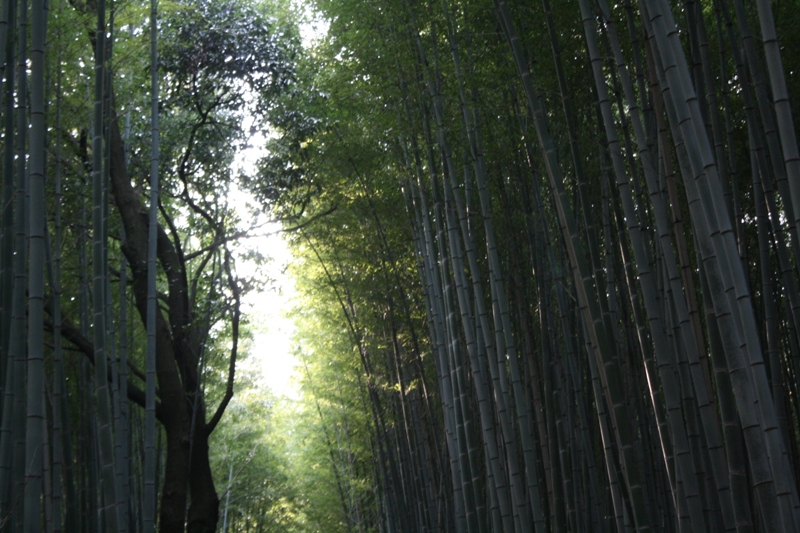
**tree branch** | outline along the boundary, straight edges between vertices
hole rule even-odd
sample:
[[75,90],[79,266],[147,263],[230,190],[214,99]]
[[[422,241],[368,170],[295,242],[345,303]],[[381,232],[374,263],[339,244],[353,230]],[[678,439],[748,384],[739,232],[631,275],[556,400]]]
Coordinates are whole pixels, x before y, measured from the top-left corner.
[[[81,353],[94,365],[94,346],[69,319],[62,317],[61,326],[62,337],[73,345],[77,351]],[[128,380],[126,394],[128,399],[143,408],[145,407],[145,398],[144,391]],[[129,363],[128,366],[134,374],[144,380],[144,375],[136,367]],[[52,307],[48,300],[45,304],[45,310],[52,319]],[[160,402],[156,402],[156,415],[159,419],[159,413],[162,411]],[[107,378],[110,384],[112,381],[112,376],[110,366],[109,368]],[[53,325],[51,321],[46,324],[49,330],[53,331]]]
[[226,408],[233,396],[234,392],[234,388],[235,367],[238,347],[240,312],[240,289],[236,280],[232,273],[230,264],[231,254],[229,250],[225,250],[224,268],[228,278],[228,284],[233,294],[234,304],[232,322],[232,342],[227,383],[225,395],[221,401],[215,413],[206,426],[206,430],[208,434],[212,433],[223,415]]

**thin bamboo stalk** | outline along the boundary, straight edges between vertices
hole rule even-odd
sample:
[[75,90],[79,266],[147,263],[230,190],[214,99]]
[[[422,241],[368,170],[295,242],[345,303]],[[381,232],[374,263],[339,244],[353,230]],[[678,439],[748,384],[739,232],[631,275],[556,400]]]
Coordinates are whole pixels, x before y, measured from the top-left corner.
[[157,270],[157,245],[159,186],[159,131],[157,37],[157,0],[151,0],[150,26],[151,118],[150,202],[148,224],[147,269],[147,307],[146,326],[147,342],[145,370],[146,374],[145,441],[143,511],[143,533],[151,533],[155,532],[157,487],[156,482],[156,385],[156,315],[158,311],[156,290]]
[[[46,12],[44,0],[33,0],[31,7],[31,120],[29,191],[29,232],[28,241],[29,251],[28,302],[27,411],[25,441],[26,445],[25,464],[25,495],[24,499],[25,531],[35,533],[41,531],[43,511],[42,507],[44,454],[51,452],[45,446],[44,380],[44,335],[45,221],[45,96],[45,34]],[[27,17],[27,12],[23,5],[19,15]]]

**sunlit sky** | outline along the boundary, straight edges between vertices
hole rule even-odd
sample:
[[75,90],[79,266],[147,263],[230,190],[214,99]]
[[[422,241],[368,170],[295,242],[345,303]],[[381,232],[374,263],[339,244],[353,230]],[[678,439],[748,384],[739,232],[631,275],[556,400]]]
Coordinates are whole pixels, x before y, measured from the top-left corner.
[[274,280],[271,287],[262,291],[249,293],[244,299],[243,311],[249,318],[253,339],[245,358],[237,371],[254,373],[260,383],[268,387],[278,396],[297,397],[298,391],[292,379],[294,368],[297,362],[292,355],[292,337],[294,333],[293,321],[286,315],[295,292],[293,281],[285,271],[285,267],[291,260],[291,255],[279,232],[255,239],[252,243],[261,252],[273,259],[257,273],[251,265],[239,265],[238,275],[265,275]]
[[[293,378],[297,361],[292,354],[293,322],[287,315],[291,305],[291,301],[296,295],[294,284],[285,269],[293,258],[281,234],[279,224],[270,224],[263,230],[264,235],[247,240],[243,245],[255,249],[265,256],[272,258],[266,265],[258,266],[251,262],[242,261],[237,266],[237,272],[240,277],[261,276],[274,281],[267,290],[247,294],[243,301],[243,311],[248,317],[253,340],[237,369],[238,374],[249,374],[259,383],[271,389],[274,394],[295,399],[299,394],[299,390]],[[256,135],[249,143],[251,147],[238,153],[233,168],[249,173],[255,172],[255,162],[263,153],[264,138]],[[310,46],[327,31],[327,23],[315,19],[306,4],[304,9],[308,22],[301,25],[300,29],[304,46]],[[241,207],[240,215],[247,220],[251,215],[247,212],[246,204],[253,201],[243,192],[235,191],[236,204]],[[248,131],[250,125],[246,119],[243,130]]]
[[[293,281],[286,271],[286,267],[293,259],[280,231],[280,224],[270,222],[257,230],[258,235],[241,241],[240,250],[255,250],[269,260],[260,265],[248,260],[240,259],[236,266],[238,276],[244,278],[258,278],[272,280],[264,290],[248,292],[243,298],[242,313],[247,316],[249,330],[253,337],[252,342],[242,343],[243,353],[237,368],[237,375],[247,374],[261,385],[269,387],[276,395],[294,397],[299,393],[291,378],[296,361],[291,355],[291,346],[294,329],[292,321],[287,315],[291,299],[295,293]],[[233,165],[234,169],[251,175],[255,173],[255,163],[263,153],[264,138],[258,135],[249,142],[250,147],[238,153]],[[231,193],[241,218],[251,224],[253,215],[249,207],[257,203],[246,193],[235,189]],[[246,118],[244,126],[246,132],[250,125]]]

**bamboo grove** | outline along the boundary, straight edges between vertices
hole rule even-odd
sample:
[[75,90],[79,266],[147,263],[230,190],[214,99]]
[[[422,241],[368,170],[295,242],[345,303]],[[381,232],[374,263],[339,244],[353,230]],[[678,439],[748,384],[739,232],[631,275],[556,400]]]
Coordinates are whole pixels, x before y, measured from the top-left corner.
[[[231,400],[240,332],[242,295],[250,284],[236,275],[236,241],[258,229],[241,209],[237,212],[226,194],[240,181],[231,169],[234,155],[249,138],[241,123],[245,114],[265,113],[291,77],[296,31],[268,13],[266,4],[190,1],[159,2],[4,0],[0,16],[0,48],[2,52],[2,225],[0,229],[0,400],[0,530],[12,532],[177,531],[215,532],[220,513],[208,442]],[[266,127],[261,119],[253,123],[251,134]]]
[[[800,163],[794,115],[799,93],[800,18],[795,0],[581,0],[573,1],[315,0],[312,5],[330,25],[328,36],[301,54],[299,34],[286,5],[228,0],[178,0],[148,3],[125,0],[2,0],[0,4],[2,161],[0,241],[0,531],[195,531],[327,531],[360,532],[800,531],[800,263]],[[237,275],[236,262],[250,253],[239,244],[262,230],[263,212],[283,222],[298,261],[292,267],[303,295],[295,312],[303,399],[297,420],[285,420],[287,457],[247,465],[295,463],[276,473],[247,473],[247,496],[231,503],[235,464],[213,459],[228,404],[235,414],[229,443],[246,440],[247,406],[233,400],[236,362],[247,336],[241,296],[262,282]],[[233,170],[236,153],[265,132],[267,150],[254,175]],[[249,191],[260,205],[234,205],[236,191]]]
[[315,399],[319,441],[332,475],[327,491],[339,495],[338,531],[798,531],[800,446],[798,283],[800,176],[795,124],[798,101],[798,5],[790,0],[645,0],[553,2],[414,0],[364,2],[317,0],[315,6],[330,23],[329,35],[310,53],[300,87],[282,104],[281,136],[273,139],[255,190],[262,199],[276,199],[284,215],[309,222],[291,236],[308,299],[297,320],[312,324],[300,335],[305,391]]

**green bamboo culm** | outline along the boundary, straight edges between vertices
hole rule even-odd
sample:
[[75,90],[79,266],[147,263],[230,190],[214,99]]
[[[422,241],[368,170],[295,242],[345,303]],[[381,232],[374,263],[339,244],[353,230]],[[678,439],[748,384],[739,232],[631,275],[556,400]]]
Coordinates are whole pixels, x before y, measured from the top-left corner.
[[[4,146],[2,187],[0,185],[0,387],[4,387],[7,367],[8,343],[10,328],[10,315],[12,284],[13,241],[13,173],[6,164],[6,153],[13,148],[13,143],[6,142]],[[5,116],[13,116],[13,112],[8,111],[8,105],[13,100],[13,69],[7,69],[6,65],[12,63],[7,51],[13,48],[13,39],[9,38],[9,20],[12,0],[4,0],[2,4],[2,12],[0,16],[0,50],[4,55],[5,62],[1,62],[0,72],[6,79],[3,85],[2,102]],[[2,394],[0,394],[0,412],[2,412]],[[9,84],[12,88],[9,92]]]
[[42,474],[44,443],[43,425],[44,419],[44,285],[45,257],[45,189],[44,185],[45,159],[45,105],[44,101],[45,43],[45,0],[33,0],[31,7],[31,90],[29,163],[30,167],[29,182],[30,193],[29,206],[29,236],[28,317],[27,400],[24,511],[25,533],[39,533],[41,529],[43,479]]
[[[3,387],[0,401],[2,417],[2,427],[0,431],[0,515],[5,516],[8,512],[11,500],[12,428],[12,409],[13,359],[10,355],[11,319],[14,272],[14,188],[14,122],[13,101],[15,78],[15,72],[13,68],[4,69],[5,79],[3,95],[3,135],[5,140],[3,150],[2,215],[2,237],[0,241],[0,306],[3,312],[0,316],[0,361],[2,365],[3,379],[0,383]],[[7,38],[5,53],[5,64],[9,65],[13,64],[14,52],[14,39]],[[9,0],[3,3],[8,26],[14,17],[16,0]]]
[[156,315],[157,311],[156,288],[157,235],[159,186],[158,175],[159,153],[158,100],[157,13],[157,0],[151,0],[151,134],[150,201],[148,234],[147,311],[146,328],[147,340],[146,363],[146,389],[144,491],[143,513],[144,533],[155,532],[156,476],[156,419],[155,415],[156,395]]
[[[56,61],[57,76],[56,87],[56,122],[54,188],[55,192],[53,258],[51,288],[53,335],[53,355],[52,436],[53,462],[52,474],[53,480],[53,533],[60,533],[64,529],[71,531],[76,528],[74,507],[62,504],[74,501],[74,486],[72,482],[68,435],[69,433],[66,388],[66,379],[64,366],[61,325],[62,320],[61,305],[62,286],[61,279],[63,229],[62,225],[61,204],[63,200],[61,135],[62,117],[62,55],[59,48]],[[63,12],[59,8],[58,15]]]
[[634,201],[615,126],[608,89],[603,76],[594,19],[590,12],[587,0],[581,0],[580,6],[601,109],[605,133],[629,232],[640,284],[655,355],[659,368],[668,369],[660,371],[667,411],[667,421],[676,451],[676,466],[674,474],[677,483],[684,485],[683,494],[675,496],[681,498],[680,505],[688,510],[685,525],[699,531],[706,529],[696,471],[689,453],[689,442],[684,424],[679,389],[672,366],[676,363],[665,338],[663,321],[656,297],[657,291],[653,273],[650,269],[648,259],[650,255],[649,242],[642,237],[642,230],[636,215]]
[[103,111],[105,78],[106,29],[105,22],[105,0],[98,0],[97,5],[97,16],[95,62],[95,78],[92,153],[92,225],[93,229],[92,262],[93,287],[92,298],[95,384],[99,453],[102,489],[102,502],[101,513],[107,531],[117,531],[118,518],[111,410],[111,402],[108,384],[108,368],[106,339],[105,284],[105,273],[104,260],[106,256],[107,241],[104,237],[103,202],[103,164],[104,115]]
[[[634,527],[639,531],[650,531],[652,517],[648,511],[644,492],[646,480],[642,477],[641,466],[635,456],[633,442],[635,430],[626,415],[621,378],[613,352],[611,338],[601,315],[600,294],[592,279],[586,254],[578,232],[577,221],[567,195],[555,143],[551,135],[546,112],[534,86],[527,60],[505,0],[495,0],[494,5],[523,86],[524,93],[530,108],[548,176],[553,190],[553,196],[569,258],[581,313],[590,344],[590,357],[596,357],[600,380],[609,396],[608,400],[615,436],[621,447],[620,461],[623,478],[630,495]],[[599,257],[599,250],[591,250],[593,256]],[[621,509],[615,509],[619,516],[625,516]],[[598,418],[603,405],[597,404]],[[615,498],[614,505],[618,508],[618,502]]]
[[[691,203],[693,223],[706,233],[698,232],[702,254],[718,262],[708,272],[712,297],[720,325],[724,330],[725,352],[748,448],[748,457],[753,470],[758,503],[763,510],[761,517],[766,530],[795,530],[797,522],[797,494],[784,443],[778,430],[775,406],[770,394],[748,288],[739,262],[727,258],[736,256],[728,219],[718,216],[720,200],[718,177],[707,138],[703,135],[702,122],[690,84],[685,81],[689,78],[685,57],[681,54],[674,23],[667,5],[647,5],[650,14],[644,19],[652,25],[659,60],[664,64],[658,73],[671,90],[663,92],[673,100],[667,99],[668,108],[674,115],[670,120],[677,135],[685,135],[688,158],[693,173],[684,175],[687,192],[701,201]],[[736,295],[735,301],[722,292]],[[703,240],[711,243],[703,248]]]
[[21,499],[24,492],[25,459],[25,428],[26,412],[25,379],[21,376],[27,376],[25,370],[26,338],[26,319],[27,253],[28,171],[26,154],[28,87],[26,56],[24,52],[28,47],[28,36],[27,0],[20,0],[16,11],[18,52],[15,57],[16,61],[17,96],[15,108],[15,178],[16,182],[14,216],[14,281],[11,314],[12,326],[9,347],[9,357],[13,359],[13,371],[10,377],[12,381],[11,392],[13,399],[10,404],[12,435],[11,481],[12,485],[9,511],[15,527],[21,528],[24,524],[24,507],[18,503]]

